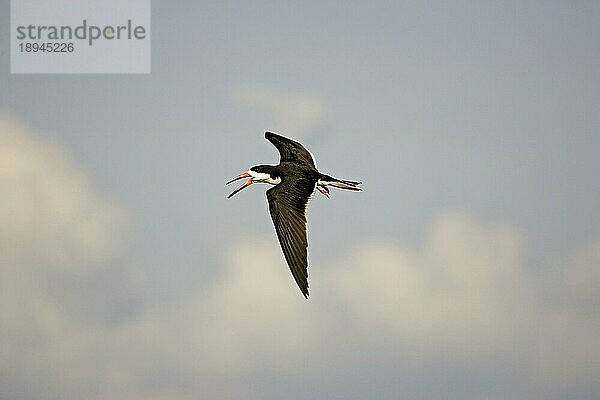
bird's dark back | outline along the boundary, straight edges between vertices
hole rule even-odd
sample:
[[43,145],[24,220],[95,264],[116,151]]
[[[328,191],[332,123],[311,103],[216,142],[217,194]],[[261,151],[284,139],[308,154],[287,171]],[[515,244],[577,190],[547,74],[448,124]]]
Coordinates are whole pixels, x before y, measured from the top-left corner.
[[276,166],[273,171],[284,180],[290,180],[303,179],[316,183],[322,175],[313,167],[304,163],[292,162],[282,162]]

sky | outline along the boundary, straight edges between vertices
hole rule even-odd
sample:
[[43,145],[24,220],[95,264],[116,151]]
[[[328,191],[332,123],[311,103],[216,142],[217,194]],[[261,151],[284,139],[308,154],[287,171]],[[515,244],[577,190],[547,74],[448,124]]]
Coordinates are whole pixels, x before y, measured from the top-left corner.
[[[592,1],[420,2],[302,2],[152,1],[152,73],[145,75],[10,75],[8,1],[0,0],[0,396],[4,399],[363,399],[595,399],[600,390],[600,72],[600,4]],[[317,194],[308,209],[310,300],[299,293],[277,245],[262,186],[252,187],[227,201],[225,182],[255,164],[278,163],[276,149],[262,137],[267,129],[297,139],[313,152],[321,172],[363,182],[363,193],[332,190],[331,200]]]

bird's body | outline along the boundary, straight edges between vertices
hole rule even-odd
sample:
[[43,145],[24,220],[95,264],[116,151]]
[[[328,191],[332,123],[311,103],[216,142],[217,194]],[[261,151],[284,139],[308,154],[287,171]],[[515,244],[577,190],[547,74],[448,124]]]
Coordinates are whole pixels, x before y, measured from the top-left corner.
[[358,187],[361,182],[342,180],[320,173],[316,168],[312,155],[300,143],[271,132],[265,132],[265,138],[273,143],[280,153],[280,163],[276,165],[261,165],[253,167],[227,183],[244,178],[249,178],[245,184],[230,194],[228,198],[254,183],[267,183],[275,186],[267,190],[267,198],[269,205],[269,209],[283,253],[294,278],[304,296],[308,298],[308,267],[307,252],[308,244],[306,230],[306,209],[316,187],[325,196],[329,197],[329,191],[328,186],[357,191],[363,190]]

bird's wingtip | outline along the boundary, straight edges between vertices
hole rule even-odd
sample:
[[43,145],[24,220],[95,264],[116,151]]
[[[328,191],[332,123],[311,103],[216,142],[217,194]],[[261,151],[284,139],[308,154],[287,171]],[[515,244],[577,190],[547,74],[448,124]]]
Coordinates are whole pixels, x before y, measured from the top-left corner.
[[264,135],[267,140],[276,139],[280,139],[284,137],[274,132],[270,131],[265,131],[265,135]]

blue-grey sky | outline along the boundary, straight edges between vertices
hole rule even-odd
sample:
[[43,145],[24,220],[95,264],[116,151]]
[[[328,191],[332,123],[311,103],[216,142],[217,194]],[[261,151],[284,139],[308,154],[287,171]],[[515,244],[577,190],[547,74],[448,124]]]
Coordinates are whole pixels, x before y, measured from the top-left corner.
[[[0,321],[0,397],[14,399],[362,398],[491,399],[593,399],[600,390],[600,228],[600,25],[600,5],[596,2],[511,1],[507,2],[227,2],[152,2],[152,73],[148,75],[10,75],[8,1],[0,0],[0,261],[2,265]],[[309,208],[311,300],[302,299],[281,256],[266,207],[263,187],[253,187],[227,201],[224,182],[254,164],[278,162],[277,152],[262,136],[267,129],[298,139],[312,151],[322,172],[364,182],[364,193],[333,192],[330,201],[318,195]]]

